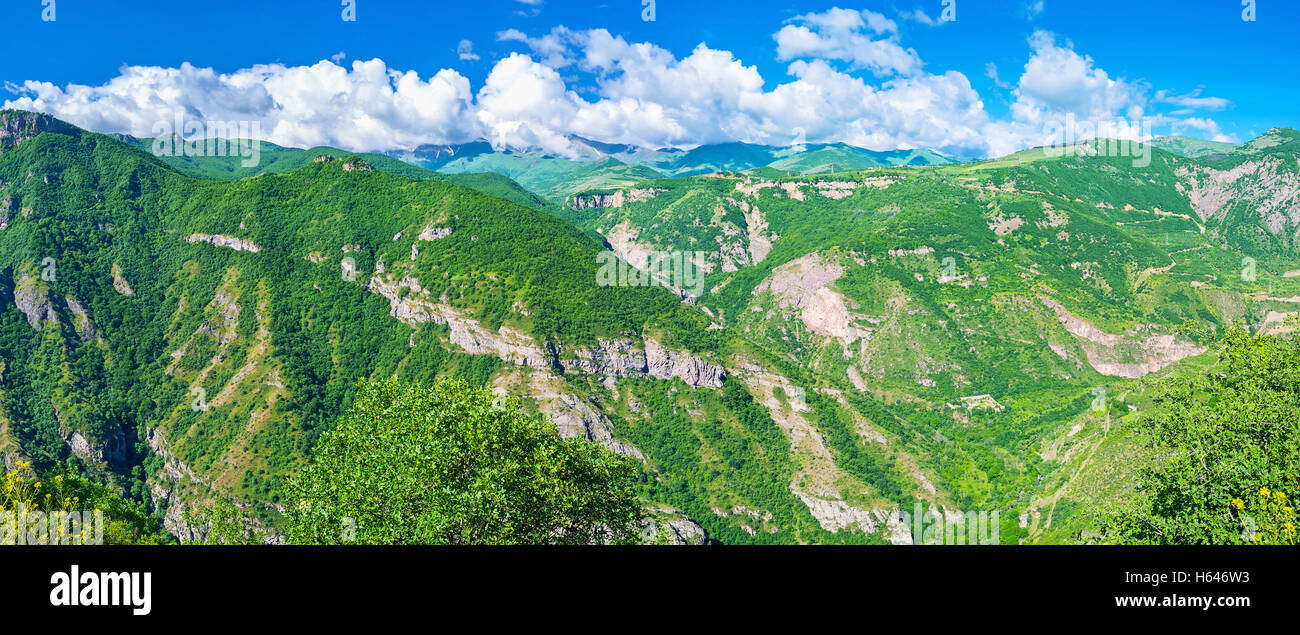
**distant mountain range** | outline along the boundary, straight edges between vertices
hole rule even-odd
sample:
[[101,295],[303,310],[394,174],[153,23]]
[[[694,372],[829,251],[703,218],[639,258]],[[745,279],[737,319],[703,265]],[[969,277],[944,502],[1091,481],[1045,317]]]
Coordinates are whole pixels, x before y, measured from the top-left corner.
[[[485,140],[459,144],[427,144],[412,150],[358,153],[327,146],[304,149],[286,147],[263,141],[259,165],[245,168],[234,157],[163,157],[164,161],[194,177],[205,178],[240,178],[260,173],[283,173],[297,168],[320,156],[361,156],[376,169],[413,178],[432,178],[478,187],[489,177],[464,175],[502,175],[515,183],[499,183],[493,195],[502,195],[508,190],[528,190],[528,196],[540,195],[550,202],[559,202],[578,192],[616,188],[654,179],[696,176],[721,172],[743,172],[767,178],[798,176],[896,166],[932,166],[967,161],[968,157],[950,157],[929,149],[875,151],[842,143],[774,146],[738,142],[702,145],[689,149],[667,148],[651,149],[625,144],[609,144],[573,135],[569,137],[577,156],[561,156],[534,148],[496,148]],[[1231,153],[1235,145],[1180,136],[1168,136],[1152,140],[1152,146],[1188,158],[1202,158]],[[1050,156],[1037,147],[986,162],[998,163],[1011,160],[1032,161]],[[119,134],[111,136],[148,151],[154,140]],[[543,202],[521,200],[520,192],[505,198],[534,206]]]
[[899,165],[921,166],[951,163],[953,159],[930,150],[905,150],[875,151],[844,144],[806,144],[781,147],[737,142],[705,145],[686,150],[673,148],[649,149],[628,145],[608,144],[574,136],[570,139],[579,153],[577,157],[563,157],[534,150],[498,150],[485,141],[456,145],[426,145],[411,151],[394,151],[386,154],[412,164],[445,173],[494,172],[509,176],[531,191],[556,200],[580,191],[621,186],[656,178],[695,176],[725,171],[738,172],[757,170],[768,176],[793,176]]

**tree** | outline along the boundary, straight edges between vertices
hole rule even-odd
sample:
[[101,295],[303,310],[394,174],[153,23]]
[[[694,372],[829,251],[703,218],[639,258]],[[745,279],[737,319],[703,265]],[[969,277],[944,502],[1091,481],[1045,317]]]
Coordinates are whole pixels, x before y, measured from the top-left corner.
[[1252,543],[1295,544],[1295,512],[1286,498],[1300,490],[1300,371],[1300,340],[1263,336],[1254,337],[1238,329],[1225,336],[1219,365],[1187,382],[1174,382],[1161,387],[1154,415],[1138,420],[1137,430],[1152,451],[1153,463],[1139,473],[1138,498],[1131,508],[1110,513],[1102,520],[1103,534],[1111,541],[1130,543],[1177,544],[1225,544]]
[[639,520],[645,517],[633,488],[636,466],[633,460],[581,439],[562,440],[552,425],[539,416],[524,415],[509,400],[503,406],[488,389],[474,388],[462,380],[444,380],[429,388],[387,380],[363,386],[355,403],[318,442],[310,465],[289,484],[288,540],[298,544],[569,544],[637,542]]
[[191,542],[207,545],[261,545],[269,543],[274,534],[266,530],[251,511],[237,507],[234,503],[223,498],[217,498],[209,503],[192,505],[185,508],[181,515],[183,522],[190,527]]

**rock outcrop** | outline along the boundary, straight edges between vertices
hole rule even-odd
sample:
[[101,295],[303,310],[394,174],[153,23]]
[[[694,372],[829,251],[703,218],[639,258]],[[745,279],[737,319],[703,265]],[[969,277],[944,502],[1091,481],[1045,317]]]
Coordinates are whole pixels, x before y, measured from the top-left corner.
[[633,203],[649,200],[658,194],[668,190],[651,188],[634,188],[627,190],[619,190],[612,193],[586,193],[574,195],[568,199],[567,206],[578,210],[596,208],[619,208],[629,202]]
[[469,354],[491,355],[510,363],[537,369],[550,368],[609,377],[649,376],[661,379],[677,378],[693,387],[719,388],[727,374],[721,365],[708,361],[690,352],[669,349],[648,336],[642,349],[633,341],[600,340],[596,347],[565,347],[551,343],[544,349],[528,334],[504,324],[495,331],[487,328],[461,310],[432,300],[416,278],[409,276],[398,279],[390,274],[378,274],[370,279],[369,289],[390,302],[390,315],[412,327],[427,322],[448,325],[450,343]]
[[128,282],[123,276],[120,266],[115,262],[111,269],[111,273],[113,280],[114,289],[120,294],[129,297],[134,295],[134,291]]
[[[832,533],[853,528],[871,534],[886,525],[885,533],[892,543],[903,543],[902,535],[889,523],[895,514],[885,508],[865,509],[848,504],[842,497],[839,484],[843,475],[821,433],[803,414],[812,411],[801,399],[789,397],[798,394],[803,390],[783,376],[767,371],[752,361],[739,359],[734,370],[758,403],[764,406],[789,439],[791,450],[801,467],[789,485],[790,489],[807,507],[822,528]],[[777,387],[787,396],[787,404],[777,397]]]
[[1182,181],[1175,188],[1187,197],[1189,203],[1203,222],[1224,216],[1232,204],[1240,202],[1248,205],[1266,228],[1276,236],[1291,236],[1300,226],[1300,179],[1293,169],[1286,168],[1281,157],[1268,157],[1261,159],[1246,161],[1230,169],[1222,170],[1201,166],[1177,168],[1176,174]]
[[637,448],[616,438],[613,423],[593,403],[572,393],[561,378],[546,371],[533,371],[528,373],[513,372],[500,375],[493,381],[493,390],[499,395],[511,395],[534,402],[539,411],[552,421],[562,438],[580,438],[600,444],[617,453],[643,460],[643,455]]
[[721,366],[707,362],[687,352],[667,349],[654,340],[646,337],[645,343],[648,372],[651,376],[662,379],[678,378],[693,387],[707,387],[716,388],[721,387],[726,373]]
[[830,285],[845,273],[845,266],[828,260],[815,252],[775,268],[771,276],[756,287],[755,296],[771,294],[779,309],[797,316],[812,333],[837,340],[841,345],[845,358],[850,356],[850,345],[857,341],[871,338],[871,329],[858,326],[859,317],[850,308],[847,299]]
[[69,310],[74,316],[73,322],[74,329],[82,341],[89,342],[98,339],[98,334],[87,312],[77,299],[71,296],[65,296],[65,301]]
[[262,249],[250,241],[243,240],[232,236],[224,235],[215,235],[196,233],[188,236],[184,239],[189,243],[204,242],[217,246],[226,247],[238,251],[245,251],[253,253],[259,253]]
[[48,115],[22,111],[2,111],[0,115],[0,152],[18,145],[37,136],[43,132],[58,132],[69,133],[75,130],[73,126]]
[[[1173,335],[1148,333],[1141,329],[1133,329],[1122,335],[1111,334],[1072,314],[1061,304],[1041,294],[1038,299],[1055,314],[1058,320],[1075,339],[1083,350],[1089,364],[1100,373],[1105,375],[1134,378],[1159,370],[1182,359],[1203,353],[1206,349],[1190,342],[1180,341]],[[1063,358],[1069,358],[1057,351]]]
[[59,323],[58,317],[49,298],[48,287],[36,277],[24,273],[19,278],[15,286],[14,295],[15,306],[24,314],[29,325],[34,329],[40,329],[44,323]]
[[707,533],[697,522],[674,508],[666,506],[654,506],[649,509],[650,515],[643,519],[641,524],[642,542],[646,544],[699,545],[707,544],[709,540]]

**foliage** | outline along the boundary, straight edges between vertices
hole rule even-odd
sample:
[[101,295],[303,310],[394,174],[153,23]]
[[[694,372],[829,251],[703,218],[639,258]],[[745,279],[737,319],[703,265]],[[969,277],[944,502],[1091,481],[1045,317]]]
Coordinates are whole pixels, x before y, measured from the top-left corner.
[[1246,499],[1236,498],[1229,504],[1233,514],[1242,526],[1242,538],[1245,542],[1267,545],[1296,545],[1296,513],[1285,493],[1281,491],[1270,492],[1267,488],[1261,488],[1255,496],[1247,495]]
[[[38,475],[31,461],[18,460],[0,479],[0,512],[16,512],[21,509],[46,513],[57,512],[86,512],[103,514],[102,537],[104,544],[157,544],[167,541],[157,519],[147,514],[142,504],[124,499],[121,494],[110,487],[92,480],[77,470],[66,468]],[[48,529],[59,532],[51,536],[51,540],[68,542],[63,544],[84,544],[98,533],[94,527],[82,525],[80,535],[70,535],[68,526],[53,524]]]
[[1112,510],[1104,525],[1104,533],[1111,541],[1162,544],[1234,544],[1253,541],[1242,526],[1251,518],[1265,542],[1283,540],[1285,527],[1290,523],[1289,541],[1294,539],[1295,513],[1282,492],[1300,491],[1300,412],[1300,340],[1285,340],[1271,336],[1254,336],[1237,329],[1224,337],[1220,366],[1189,381],[1162,385],[1155,414],[1138,420],[1137,427],[1157,460],[1139,471],[1139,497],[1131,509]]
[[264,545],[273,537],[273,533],[263,528],[259,520],[250,510],[240,508],[227,499],[220,498],[207,504],[200,504],[188,507],[182,513],[182,520],[193,529],[195,534],[193,542],[208,545]]
[[388,380],[364,386],[352,407],[318,443],[310,466],[291,483],[289,539],[296,543],[429,544],[570,544],[635,542],[642,512],[632,486],[633,461],[582,439],[562,440],[545,418],[521,414],[512,402],[500,407],[491,391],[450,379],[425,388]]

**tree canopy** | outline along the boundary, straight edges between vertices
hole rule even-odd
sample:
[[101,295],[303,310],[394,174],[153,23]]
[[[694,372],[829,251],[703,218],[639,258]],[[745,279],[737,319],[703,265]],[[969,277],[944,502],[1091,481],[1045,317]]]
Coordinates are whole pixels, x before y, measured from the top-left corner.
[[363,385],[355,403],[315,447],[311,464],[291,482],[288,537],[291,542],[317,544],[570,544],[635,542],[643,513],[633,486],[637,469],[633,460],[582,439],[561,439],[554,427],[541,416],[521,413],[513,402],[498,400],[492,392],[455,379],[441,381],[430,388],[389,380]]
[[1113,514],[1104,522],[1108,539],[1124,543],[1169,544],[1295,544],[1295,511],[1289,497],[1300,491],[1300,340],[1251,335],[1239,330],[1225,335],[1220,364],[1190,381],[1162,385],[1156,414],[1138,421],[1138,429],[1154,454],[1152,463],[1141,472],[1137,507]]

